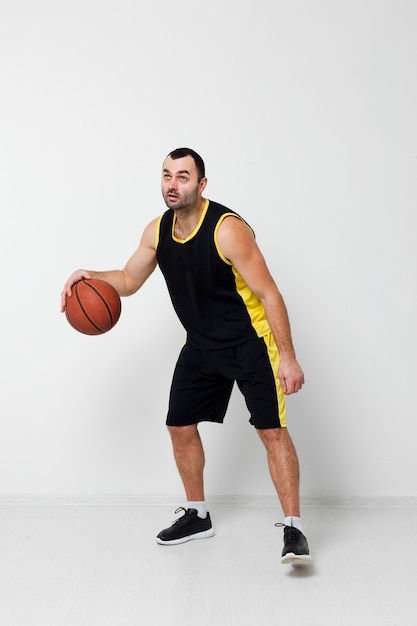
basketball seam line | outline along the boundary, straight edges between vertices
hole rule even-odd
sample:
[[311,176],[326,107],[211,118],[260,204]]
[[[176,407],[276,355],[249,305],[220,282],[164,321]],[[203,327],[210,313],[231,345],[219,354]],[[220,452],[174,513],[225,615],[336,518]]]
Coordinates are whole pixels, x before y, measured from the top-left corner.
[[[87,320],[91,323],[94,328],[102,333],[106,332],[96,324],[94,322],[91,318],[87,313],[83,306],[78,293],[78,283],[76,283],[75,288],[75,292],[77,299],[77,301]],[[111,329],[113,326],[113,317],[109,308],[107,304],[101,295],[100,292],[91,285],[83,279],[78,282],[82,282],[96,293],[102,301],[106,308],[108,312],[110,319],[111,325]]]

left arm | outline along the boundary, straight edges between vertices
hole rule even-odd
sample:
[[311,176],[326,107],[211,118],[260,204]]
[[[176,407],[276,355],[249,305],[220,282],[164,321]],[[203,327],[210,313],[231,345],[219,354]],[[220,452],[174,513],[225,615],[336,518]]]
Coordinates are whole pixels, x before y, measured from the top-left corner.
[[288,395],[299,391],[304,383],[304,374],[297,360],[292,340],[289,320],[286,307],[281,294],[269,271],[264,258],[254,238],[253,234],[246,224],[236,217],[226,217],[219,228],[217,236],[218,243],[223,254],[233,265],[248,286],[259,299],[264,307],[267,318],[280,352],[280,365],[278,374],[284,393]]

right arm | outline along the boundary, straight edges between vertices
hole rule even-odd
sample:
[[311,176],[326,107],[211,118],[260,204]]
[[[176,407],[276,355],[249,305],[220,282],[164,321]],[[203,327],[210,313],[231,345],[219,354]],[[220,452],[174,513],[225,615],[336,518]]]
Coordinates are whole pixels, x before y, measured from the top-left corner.
[[155,250],[156,230],[159,217],[150,223],[145,229],[143,233],[138,247],[126,264],[123,270],[98,271],[76,270],[68,279],[61,294],[61,312],[65,311],[67,297],[71,297],[71,290],[73,285],[83,278],[88,279],[95,278],[103,280],[111,284],[122,297],[131,295],[137,291],[144,283],[154,270],[157,264],[156,249]]

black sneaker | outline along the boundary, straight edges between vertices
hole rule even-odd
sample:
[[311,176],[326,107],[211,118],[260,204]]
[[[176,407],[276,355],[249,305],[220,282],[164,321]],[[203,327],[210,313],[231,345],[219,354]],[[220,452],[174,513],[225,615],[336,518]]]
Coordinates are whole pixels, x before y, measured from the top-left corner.
[[200,539],[212,537],[214,533],[209,513],[205,519],[198,517],[196,509],[186,509],[180,506],[175,512],[176,515],[179,511],[184,511],[184,515],[175,521],[170,527],[163,530],[157,535],[157,543],[164,545],[174,545],[183,543],[195,539]]
[[284,526],[284,547],[282,552],[281,563],[284,564],[290,564],[295,565],[309,563],[311,559],[307,540],[301,531],[294,527],[278,523],[276,526]]

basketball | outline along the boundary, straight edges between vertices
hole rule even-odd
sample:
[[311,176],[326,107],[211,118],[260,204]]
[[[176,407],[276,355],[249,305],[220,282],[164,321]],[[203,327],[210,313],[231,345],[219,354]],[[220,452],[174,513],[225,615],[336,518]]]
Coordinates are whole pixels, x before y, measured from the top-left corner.
[[120,316],[121,310],[121,300],[117,291],[108,283],[99,279],[82,279],[73,285],[71,297],[67,297],[65,312],[67,320],[72,327],[81,333],[89,335],[99,335],[107,332],[116,324]]

